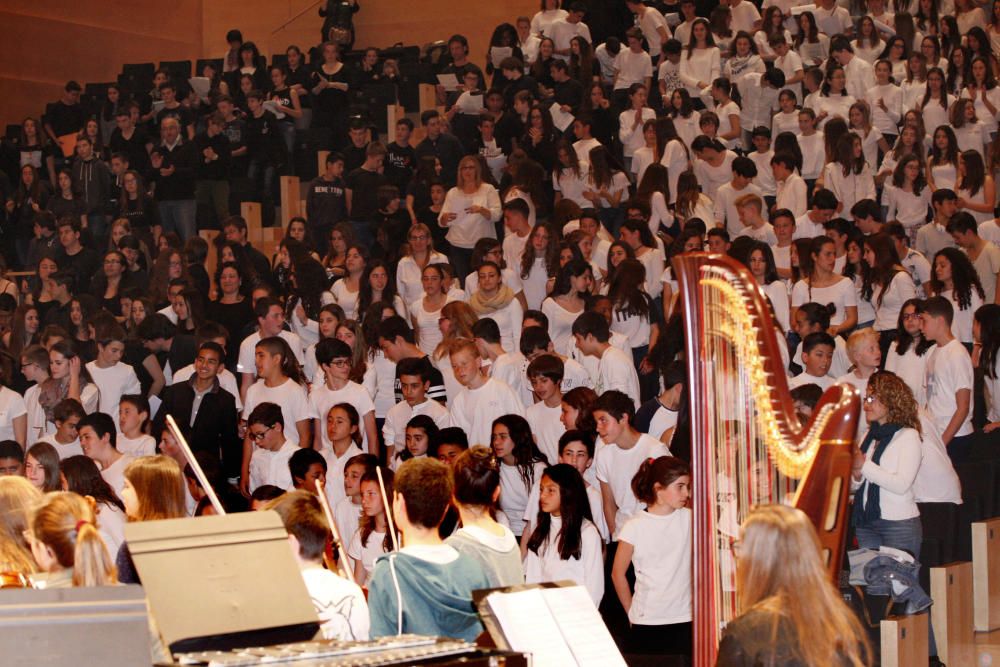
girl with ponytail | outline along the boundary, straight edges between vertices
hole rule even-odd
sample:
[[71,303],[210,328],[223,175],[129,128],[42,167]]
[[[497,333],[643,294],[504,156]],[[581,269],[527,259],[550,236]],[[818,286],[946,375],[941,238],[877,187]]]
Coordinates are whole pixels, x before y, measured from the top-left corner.
[[31,514],[28,537],[34,557],[40,571],[48,573],[47,587],[96,586],[113,585],[117,583],[116,568],[98,531],[93,501],[71,492],[55,492],[45,495],[42,502]]
[[[690,491],[690,467],[683,461],[670,455],[644,460],[630,483],[636,497],[648,506],[627,521],[621,529],[611,576],[617,595],[628,615],[632,627],[629,637],[630,653],[691,656],[692,627],[691,588],[691,551],[692,513],[686,506]],[[630,588],[626,574],[631,563],[635,569],[635,591]]]

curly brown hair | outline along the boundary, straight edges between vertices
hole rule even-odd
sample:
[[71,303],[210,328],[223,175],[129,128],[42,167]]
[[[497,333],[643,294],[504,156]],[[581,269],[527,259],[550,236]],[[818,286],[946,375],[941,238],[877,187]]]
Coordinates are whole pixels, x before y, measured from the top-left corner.
[[887,410],[886,422],[914,429],[920,434],[921,428],[917,403],[911,389],[900,377],[891,372],[885,371],[880,371],[873,374],[868,381],[867,393],[876,397],[886,406]]

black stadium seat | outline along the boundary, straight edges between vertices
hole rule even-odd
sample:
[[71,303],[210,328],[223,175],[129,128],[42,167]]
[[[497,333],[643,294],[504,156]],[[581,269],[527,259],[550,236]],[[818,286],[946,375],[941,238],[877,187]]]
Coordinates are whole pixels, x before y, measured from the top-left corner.
[[184,60],[180,61],[160,61],[160,68],[170,73],[170,77],[177,82],[186,82],[192,75],[192,62],[189,60]]

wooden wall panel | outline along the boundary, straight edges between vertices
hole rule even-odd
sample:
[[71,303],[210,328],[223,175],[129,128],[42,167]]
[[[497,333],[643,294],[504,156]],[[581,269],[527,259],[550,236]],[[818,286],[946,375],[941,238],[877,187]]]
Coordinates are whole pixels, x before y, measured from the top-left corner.
[[200,57],[202,0],[175,0],[169,4],[120,0],[38,0],[31,3],[8,3],[0,9],[0,25],[4,25],[4,39],[0,41],[0,93],[4,102],[0,107],[0,123],[18,123],[24,116],[41,114],[47,102],[57,99],[65,82],[73,78],[81,83],[114,81],[124,62],[156,62]]

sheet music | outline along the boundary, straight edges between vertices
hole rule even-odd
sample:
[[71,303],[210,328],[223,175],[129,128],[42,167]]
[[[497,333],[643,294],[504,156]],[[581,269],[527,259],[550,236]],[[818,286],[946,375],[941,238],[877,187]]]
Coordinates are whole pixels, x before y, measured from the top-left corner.
[[504,59],[512,56],[513,52],[512,47],[491,47],[490,52],[491,60],[493,67],[499,69],[501,63]]
[[264,109],[271,111],[277,119],[281,119],[285,118],[285,114],[279,110],[278,106],[278,102],[273,100],[264,101],[262,105]]
[[211,86],[211,80],[206,77],[193,77],[188,80],[189,84],[198,97],[203,98],[207,97]]
[[484,107],[483,105],[484,97],[482,93],[478,91],[474,93],[466,92],[462,94],[456,102],[459,112],[468,115],[479,115],[482,111]]
[[561,131],[565,131],[574,121],[575,117],[570,113],[562,111],[560,105],[557,103],[553,103],[549,109],[554,126]]
[[444,87],[446,91],[456,91],[459,87],[459,82],[455,74],[449,73],[437,75],[438,82]]
[[816,9],[816,4],[807,4],[790,8],[789,13],[794,17],[799,15],[808,11],[813,13]]
[[[493,593],[487,598],[490,608],[500,625],[511,650],[531,653],[535,665],[565,666],[578,664],[565,641],[558,641],[563,635],[557,622],[545,601],[542,589],[532,589],[523,591],[510,593]],[[588,605],[593,607],[593,603],[588,599]]]
[[[618,666],[625,667],[626,663],[598,611],[585,588],[581,586],[572,586],[542,589],[541,593],[552,615],[558,624],[569,647],[579,667],[607,667]],[[540,664],[555,664],[544,662]]]
[[166,103],[162,100],[156,100],[152,102],[152,111],[155,113],[159,113],[164,107]]

